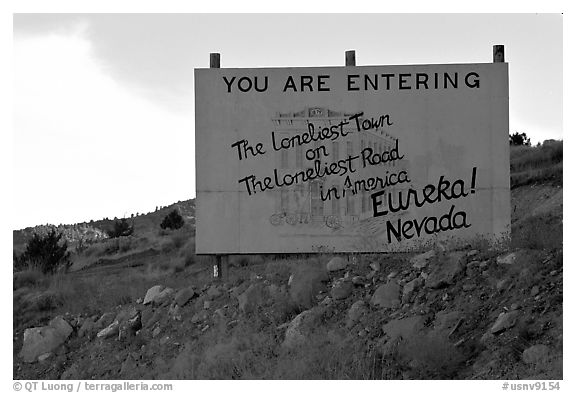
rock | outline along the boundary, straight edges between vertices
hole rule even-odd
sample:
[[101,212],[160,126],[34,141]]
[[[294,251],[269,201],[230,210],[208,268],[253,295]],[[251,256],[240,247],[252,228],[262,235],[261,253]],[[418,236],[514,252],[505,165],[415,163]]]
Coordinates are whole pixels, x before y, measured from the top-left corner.
[[49,322],[49,326],[50,326],[56,329],[59,335],[60,334],[66,340],[70,335],[72,333],[73,329],[61,316],[58,316],[54,318]]
[[94,333],[96,324],[94,320],[96,318],[92,317],[87,317],[84,321],[82,325],[78,331],[78,337],[83,337],[92,338]]
[[165,308],[159,308],[155,310],[144,309],[142,313],[141,318],[142,325],[147,328],[151,327],[156,323],[166,316],[166,312]]
[[479,267],[482,269],[484,269],[488,267],[489,263],[489,261],[487,260],[480,262]]
[[238,296],[239,308],[240,312],[245,313],[245,314],[257,311],[258,307],[262,305],[265,300],[262,283],[253,283],[240,295]]
[[221,296],[222,295],[222,291],[217,287],[214,285],[212,285],[208,290],[206,293],[208,300],[213,300]]
[[284,341],[282,345],[287,348],[294,348],[303,344],[305,344],[307,337],[311,332],[319,318],[319,312],[315,309],[311,309],[303,312],[296,316],[290,323],[286,331]]
[[411,258],[410,263],[414,268],[421,269],[427,266],[430,260],[434,258],[436,254],[434,250],[430,250],[430,251],[415,256]]
[[363,277],[359,276],[356,276],[352,278],[352,283],[357,286],[364,286],[365,282]]
[[141,316],[138,312],[135,316],[120,323],[118,335],[119,339],[122,340],[126,339],[126,338],[135,336],[142,327]]
[[337,300],[341,300],[347,298],[352,292],[353,288],[353,284],[349,281],[337,281],[331,291],[331,295],[333,299]]
[[40,362],[42,362],[46,360],[50,357],[52,356],[52,352],[48,352],[48,353],[43,354],[39,356],[37,360]]
[[461,313],[457,311],[452,311],[445,310],[436,312],[434,322],[434,331],[439,334],[446,335],[446,336],[452,331],[462,318],[461,317]]
[[144,298],[143,303],[145,305],[150,303],[161,293],[164,288],[162,285],[157,285],[148,289]]
[[519,315],[519,311],[515,310],[510,312],[502,312],[497,319],[495,323],[489,331],[493,334],[497,334],[502,332],[514,326]]
[[504,265],[511,265],[515,263],[517,256],[516,252],[512,252],[505,255],[497,257],[497,264]]
[[533,286],[531,290],[530,295],[533,296],[533,297],[538,295],[540,291],[539,287],[536,285],[537,286]]
[[378,262],[371,262],[373,263],[369,263],[371,264],[369,265],[372,270],[378,272],[376,271],[380,271],[380,263]]
[[329,272],[333,272],[345,269],[348,265],[348,261],[346,259],[336,256],[338,257],[334,257],[327,263],[326,268]]
[[520,308],[518,304],[516,303],[512,303],[510,307],[511,310],[516,310]]
[[469,284],[464,284],[462,287],[463,291],[467,292],[470,291],[474,290],[476,287],[476,285],[472,283],[467,283]]
[[122,308],[120,312],[119,311],[115,319],[120,323],[122,323],[135,317],[139,314],[139,313],[135,306],[131,305]]
[[301,269],[294,273],[292,282],[289,289],[290,295],[291,298],[296,305],[304,309],[308,309],[314,306],[317,303],[316,296],[320,291],[325,290],[326,287],[324,283],[329,280],[327,273],[322,269],[311,267],[307,267]]
[[107,326],[108,326],[114,321],[116,313],[108,312],[106,313],[105,313],[96,321],[95,326],[94,325],[95,330],[100,330]]
[[467,253],[467,257],[473,257],[479,254],[479,251],[477,250],[472,250]]
[[348,318],[351,323],[357,322],[367,311],[367,307],[366,304],[363,300],[359,300],[353,304],[352,305],[348,311]]
[[157,326],[152,332],[152,337],[154,338],[158,336],[161,332],[161,330],[160,326]]
[[395,278],[398,274],[398,272],[394,271],[390,273],[389,273],[387,277],[388,280]]
[[44,327],[29,328],[24,331],[23,344],[20,354],[24,361],[24,362],[31,363],[36,361],[38,357],[54,350],[64,343],[67,337],[63,336],[59,331],[59,330],[51,326],[42,326]]
[[397,339],[395,338],[409,339],[415,335],[419,330],[423,329],[424,325],[424,317],[420,316],[414,316],[406,318],[393,320],[385,324],[382,329],[383,333],[385,334],[392,340]]
[[174,300],[176,304],[180,307],[182,307],[188,303],[193,297],[197,295],[195,291],[192,287],[185,287],[187,288],[180,289],[176,294]]
[[422,278],[418,277],[405,284],[402,291],[402,301],[403,303],[407,303],[411,301],[413,296],[416,291],[416,290],[420,288],[422,284]]
[[116,320],[114,322],[107,327],[98,332],[97,337],[106,339],[115,336],[117,336],[119,331],[119,322],[120,321]]
[[426,281],[426,287],[433,289],[439,289],[451,285],[455,279],[465,268],[465,254],[462,252],[452,252],[445,257],[437,259],[436,263]]
[[172,295],[174,291],[172,288],[166,287],[159,285],[157,285],[150,288],[147,292],[144,299],[143,304],[146,305],[152,303],[153,305],[157,305],[161,304],[167,300]]
[[203,305],[204,310],[206,310],[210,309],[212,302],[209,300],[204,300]]
[[545,345],[539,344],[530,347],[525,350],[522,355],[523,361],[528,364],[536,364],[541,363],[547,360],[550,352],[549,347]]
[[377,288],[370,301],[373,305],[385,308],[397,308],[400,304],[400,288],[398,284],[394,282],[389,282],[385,284],[382,284]]

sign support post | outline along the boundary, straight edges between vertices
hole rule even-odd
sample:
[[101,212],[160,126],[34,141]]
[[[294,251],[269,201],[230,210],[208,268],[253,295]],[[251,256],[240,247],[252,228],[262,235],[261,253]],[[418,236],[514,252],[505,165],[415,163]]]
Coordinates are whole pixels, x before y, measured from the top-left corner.
[[[226,265],[228,259],[228,255],[222,254],[217,254],[215,263],[213,266],[213,278],[219,280],[223,279],[223,265]],[[220,53],[210,53],[210,68],[220,68]]]
[[500,63],[505,62],[505,56],[504,45],[493,45],[493,62],[496,63]]

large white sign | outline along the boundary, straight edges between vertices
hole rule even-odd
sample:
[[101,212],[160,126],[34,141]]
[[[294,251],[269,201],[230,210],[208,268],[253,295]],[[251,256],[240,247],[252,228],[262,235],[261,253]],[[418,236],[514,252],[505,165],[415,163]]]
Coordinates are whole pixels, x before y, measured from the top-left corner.
[[467,241],[484,238],[494,243],[509,237],[510,215],[508,120],[508,65],[504,63],[435,65],[298,68],[218,69],[195,69],[197,222],[196,249],[199,254],[404,251],[419,248],[432,241]]

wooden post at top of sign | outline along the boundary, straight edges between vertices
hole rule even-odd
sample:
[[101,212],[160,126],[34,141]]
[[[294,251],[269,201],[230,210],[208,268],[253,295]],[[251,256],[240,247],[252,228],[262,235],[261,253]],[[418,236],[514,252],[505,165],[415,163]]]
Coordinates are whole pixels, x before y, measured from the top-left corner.
[[[215,264],[213,266],[213,278],[219,280],[223,278],[223,266],[226,265],[228,259],[228,255],[218,254],[216,258]],[[210,68],[220,68],[220,53],[210,53]]]
[[345,52],[345,66],[356,66],[355,50],[350,50]]
[[493,61],[494,63],[505,62],[505,58],[504,45],[493,45]]
[[210,53],[210,68],[220,68],[220,53]]

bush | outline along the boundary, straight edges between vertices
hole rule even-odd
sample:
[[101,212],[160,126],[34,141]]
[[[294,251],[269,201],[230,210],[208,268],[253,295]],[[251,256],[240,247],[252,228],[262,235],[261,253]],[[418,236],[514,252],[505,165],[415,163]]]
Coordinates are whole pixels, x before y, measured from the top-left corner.
[[166,216],[164,218],[160,225],[161,229],[177,229],[181,228],[184,224],[184,221],[182,217],[175,208]]
[[514,145],[523,146],[521,145],[529,146],[531,145],[530,138],[527,137],[526,133],[521,134],[517,132],[513,134],[509,135],[509,141],[510,145]]
[[115,220],[114,225],[112,230],[107,231],[108,236],[111,238],[117,238],[123,236],[129,236],[133,234],[134,230],[134,226],[129,224],[127,218],[123,218],[119,220]]
[[71,263],[70,258],[70,254],[67,250],[67,241],[61,242],[62,233],[58,233],[53,229],[44,236],[35,233],[27,244],[26,249],[20,257],[15,257],[14,261],[17,269],[21,270],[25,267],[32,267],[40,269],[44,274],[49,273],[53,273],[62,268],[66,270],[70,267]]

